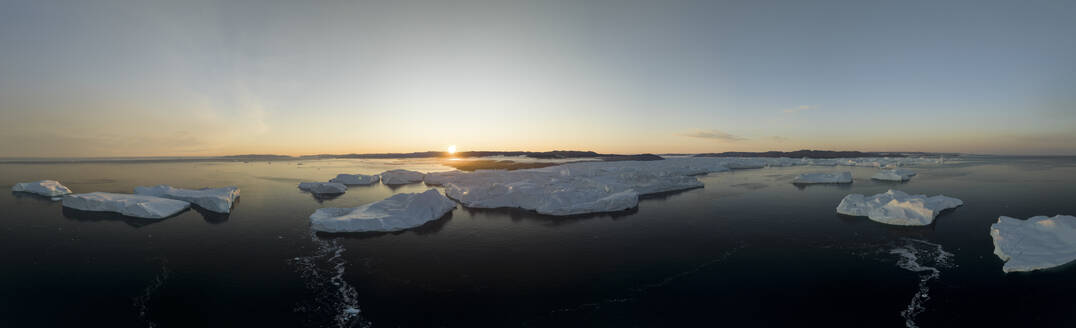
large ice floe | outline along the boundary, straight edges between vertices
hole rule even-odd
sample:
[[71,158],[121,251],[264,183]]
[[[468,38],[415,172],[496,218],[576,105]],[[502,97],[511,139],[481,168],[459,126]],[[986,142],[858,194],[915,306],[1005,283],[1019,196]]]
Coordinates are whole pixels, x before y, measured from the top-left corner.
[[851,194],[844,197],[836,209],[838,213],[853,216],[867,216],[870,220],[891,225],[916,226],[929,225],[941,211],[963,205],[962,201],[958,199],[941,195],[928,197],[924,195],[912,195],[896,190],[891,190],[887,192],[868,197],[861,194]]
[[417,227],[441,217],[456,207],[456,203],[447,198],[434,188],[421,193],[404,193],[396,194],[386,199],[354,208],[322,208],[317,210],[310,217],[312,230],[330,232],[380,232],[397,231]]
[[794,178],[793,183],[798,184],[843,184],[852,183],[852,176],[851,172],[844,171],[846,172],[822,173],[807,173],[801,174]]
[[169,217],[189,208],[189,202],[145,195],[124,194],[101,192],[79,194],[71,194],[63,197],[62,206],[84,211],[107,212],[113,212],[133,217],[152,219],[159,219]]
[[47,197],[53,197],[60,196],[72,193],[70,189],[62,185],[60,182],[52,180],[42,180],[34,182],[24,182],[15,184],[12,188],[12,191],[17,192],[24,192],[31,193]]
[[421,172],[398,169],[386,171],[380,174],[382,183],[388,185],[398,185],[422,182],[425,174]]
[[1003,216],[999,217],[998,222],[990,226],[990,233],[995,247],[994,253],[1005,262],[1002,271],[1007,272],[1016,272],[1040,270],[1058,266],[1068,263],[1076,259],[1076,217],[1065,215],[1057,215],[1053,217],[1037,216],[1024,220]]
[[299,189],[315,194],[322,195],[342,194],[346,192],[347,188],[344,184],[332,182],[301,182],[298,186]]
[[916,175],[916,172],[910,170],[904,169],[892,169],[890,170],[883,170],[877,173],[871,177],[871,179],[887,181],[898,181],[896,182],[906,181],[910,180],[912,177]]
[[212,212],[223,213],[229,213],[236,198],[239,197],[240,191],[238,187],[233,186],[218,188],[186,189],[175,188],[167,185],[159,185],[150,187],[136,187],[134,190],[135,194],[153,196],[190,202]]
[[350,174],[339,174],[334,178],[329,180],[329,182],[338,183],[346,185],[370,185],[376,183],[380,181],[380,176],[376,175]]

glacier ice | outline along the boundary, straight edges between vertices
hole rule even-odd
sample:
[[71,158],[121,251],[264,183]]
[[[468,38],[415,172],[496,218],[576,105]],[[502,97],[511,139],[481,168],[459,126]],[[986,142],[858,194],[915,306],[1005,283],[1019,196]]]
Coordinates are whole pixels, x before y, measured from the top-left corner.
[[843,184],[852,183],[852,176],[851,172],[844,171],[846,172],[822,173],[807,173],[801,174],[794,178],[793,183],[798,184]]
[[1023,220],[1002,216],[990,228],[990,233],[995,247],[993,252],[1006,263],[1002,267],[1003,272],[1018,272],[1039,270],[1063,265],[1076,259],[1076,217],[1067,215],[1057,215],[1053,217],[1036,216]]
[[328,182],[338,183],[346,185],[370,185],[376,183],[380,181],[380,176],[376,175],[350,174],[339,174]]
[[395,169],[393,170],[386,171],[380,174],[382,183],[388,185],[398,185],[422,182],[425,175],[424,173],[410,170]]
[[159,219],[169,217],[189,208],[190,202],[145,195],[124,194],[101,192],[90,193],[65,195],[62,201],[63,206],[79,210],[101,212],[115,212],[127,216],[151,219]]
[[344,184],[331,182],[303,182],[298,185],[299,189],[315,194],[341,194],[346,192],[347,188]]
[[12,188],[12,191],[19,192],[24,192],[31,193],[47,197],[53,197],[60,196],[72,193],[70,189],[62,185],[60,182],[52,180],[42,180],[34,182],[24,182],[15,184]]
[[134,189],[135,194],[153,196],[190,202],[212,212],[223,213],[229,213],[236,198],[239,197],[240,191],[238,187],[233,186],[218,188],[186,189],[175,188],[167,185],[159,185],[150,187],[139,186]]
[[958,199],[941,195],[928,197],[924,195],[912,195],[896,190],[889,190],[888,192],[866,197],[861,194],[851,194],[844,197],[836,209],[838,213],[853,216],[866,216],[871,220],[882,223],[894,225],[914,226],[929,225],[941,211],[963,205],[962,201]]
[[399,193],[383,200],[367,204],[354,208],[322,208],[315,211],[310,217],[312,230],[330,232],[368,232],[375,231],[379,232],[398,231],[420,226],[428,222],[440,218],[456,207],[456,203],[447,198],[434,188],[421,193]]
[[916,172],[910,170],[904,169],[893,169],[889,170],[883,170],[875,174],[871,178],[876,180],[891,181],[897,181],[897,182],[910,180],[914,176],[916,175]]

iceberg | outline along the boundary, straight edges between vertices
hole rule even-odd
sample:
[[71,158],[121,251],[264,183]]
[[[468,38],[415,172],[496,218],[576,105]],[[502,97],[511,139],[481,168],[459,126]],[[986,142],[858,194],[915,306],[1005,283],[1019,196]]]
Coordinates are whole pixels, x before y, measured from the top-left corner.
[[12,188],[12,191],[17,192],[24,192],[31,193],[47,197],[55,197],[70,194],[73,192],[68,188],[64,186],[59,182],[52,180],[42,180],[34,182],[24,182],[15,184]]
[[151,187],[136,187],[134,190],[135,194],[152,196],[184,201],[192,203],[212,212],[223,213],[229,213],[235,200],[239,197],[240,191],[238,187],[232,186],[220,188],[184,189],[180,189],[165,185],[158,185]]
[[929,225],[941,211],[963,205],[962,201],[958,199],[941,195],[928,197],[924,195],[910,195],[901,191],[889,190],[888,192],[866,197],[861,194],[851,194],[844,197],[836,209],[838,213],[853,216],[867,216],[870,220],[891,225],[916,226]]
[[907,181],[917,174],[916,172],[910,170],[904,169],[894,169],[890,170],[883,170],[877,173],[871,177],[871,179],[887,181],[895,181],[899,182],[903,181]]
[[456,171],[432,172],[428,173],[424,176],[423,181],[425,184],[438,186],[443,185],[468,173],[466,172],[455,170]]
[[1024,272],[1050,268],[1068,263],[1076,259],[1076,217],[1065,215],[1057,215],[1053,217],[1036,216],[1023,220],[1002,216],[990,228],[990,232],[994,245],[994,253],[1005,262],[1002,269],[1005,272]]
[[115,212],[127,216],[150,219],[159,219],[169,217],[189,208],[189,202],[145,195],[124,194],[101,192],[74,194],[64,196],[61,204],[65,207],[86,211],[105,212]]
[[796,184],[843,184],[852,183],[852,176],[851,172],[844,171],[846,172],[824,173],[807,173],[801,174],[794,178],[793,183]]
[[346,192],[347,188],[344,184],[331,182],[303,182],[298,185],[299,189],[315,194],[341,194]]
[[329,182],[342,184],[347,185],[370,185],[376,183],[380,181],[380,176],[376,175],[348,174],[339,174],[334,178],[329,180]]
[[386,199],[354,208],[322,208],[317,210],[310,216],[311,228],[316,231],[329,232],[386,232],[403,230],[420,226],[426,223],[440,218],[455,208],[457,204],[447,198],[434,188],[421,193],[404,193],[396,194]]
[[380,174],[382,182],[387,185],[398,185],[422,182],[425,175],[424,173],[415,171],[398,169],[386,171]]

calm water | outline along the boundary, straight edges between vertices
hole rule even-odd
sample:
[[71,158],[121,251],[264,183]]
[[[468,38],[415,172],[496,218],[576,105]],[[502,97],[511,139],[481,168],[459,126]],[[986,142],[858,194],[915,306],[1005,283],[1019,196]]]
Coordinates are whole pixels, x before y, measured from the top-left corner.
[[[910,182],[898,184],[869,181],[876,169],[850,168],[857,180],[853,185],[796,187],[789,183],[797,173],[834,170],[821,167],[770,168],[700,176],[705,188],[644,199],[637,210],[624,213],[558,218],[516,210],[457,209],[446,217],[410,231],[390,234],[314,235],[308,229],[308,216],[319,207],[351,207],[385,198],[393,193],[425,191],[425,185],[353,187],[342,197],[319,201],[295,187],[302,180],[324,181],[340,173],[377,173],[386,169],[449,170],[433,161],[334,161],[238,163],[0,164],[0,186],[41,179],[58,179],[76,192],[129,192],[138,185],[170,184],[181,187],[240,185],[242,197],[229,216],[191,210],[159,222],[62,209],[60,202],[5,192],[0,195],[0,260],[0,326],[219,327],[253,326],[667,326],[671,325],[792,326],[808,325],[902,327],[909,323],[924,327],[961,326],[1076,326],[1076,265],[1034,273],[1002,274],[1002,262],[993,255],[988,228],[1000,215],[1024,218],[1036,215],[1076,214],[1076,158],[979,158],[962,163],[924,169]],[[889,188],[961,198],[966,205],[946,213],[928,227],[895,227],[835,214],[834,208],[846,193],[882,193]]]

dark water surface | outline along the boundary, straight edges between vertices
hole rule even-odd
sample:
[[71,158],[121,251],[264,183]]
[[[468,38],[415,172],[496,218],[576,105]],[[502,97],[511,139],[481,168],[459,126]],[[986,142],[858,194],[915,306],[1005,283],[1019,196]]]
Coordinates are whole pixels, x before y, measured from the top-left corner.
[[[519,210],[458,208],[446,217],[410,231],[388,234],[311,234],[307,217],[319,207],[352,207],[382,199],[394,193],[424,191],[425,185],[353,187],[336,199],[317,199],[295,188],[300,181],[325,181],[339,173],[376,173],[393,167],[432,171],[449,170],[435,162],[334,160],[303,162],[234,162],[35,164],[0,164],[0,185],[55,178],[77,192],[130,192],[135,186],[165,184],[188,188],[238,185],[243,193],[230,216],[193,209],[161,221],[131,219],[116,215],[65,210],[58,201],[7,192],[0,193],[0,326],[217,327],[262,326],[686,326],[839,326],[872,327],[1015,326],[1076,327],[1076,264],[1034,273],[1003,274],[987,230],[1000,214],[1024,219],[1036,215],[1076,214],[1076,160],[1069,158],[975,158],[939,167],[918,168],[919,175],[905,184],[870,181],[874,168],[791,167],[733,171],[700,177],[706,188],[648,197],[635,210],[620,213],[557,218]],[[913,193],[942,194],[962,199],[966,205],[944,214],[928,227],[896,227],[834,213],[837,203],[848,193],[876,194],[891,188]],[[856,180],[851,186],[793,186],[790,180],[801,172],[851,170]]]

